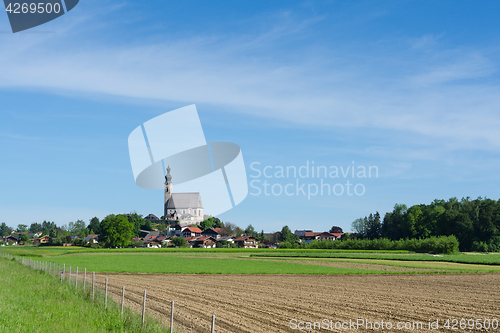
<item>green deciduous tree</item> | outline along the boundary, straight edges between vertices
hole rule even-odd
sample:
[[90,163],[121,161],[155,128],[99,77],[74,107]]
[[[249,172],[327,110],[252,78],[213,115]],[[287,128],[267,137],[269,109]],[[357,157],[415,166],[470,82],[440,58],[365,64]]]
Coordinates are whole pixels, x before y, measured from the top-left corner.
[[362,238],[366,235],[368,228],[367,223],[367,219],[365,222],[365,219],[361,218],[357,218],[359,219],[354,220],[351,225],[351,229],[358,235]]
[[100,232],[98,240],[100,245],[107,247],[124,247],[128,246],[134,236],[134,226],[126,217],[122,215],[118,215],[110,214],[103,219],[100,224]]
[[0,226],[0,235],[5,237],[6,236],[10,235],[12,230],[9,226],[8,227],[4,221]]
[[151,223],[149,220],[149,225],[146,225],[146,221],[141,214],[136,214],[138,213],[134,212],[127,215],[127,219],[134,225],[134,233],[136,237],[138,237],[141,229],[146,230],[152,230]]
[[343,233],[343,229],[340,227],[336,226],[332,226],[330,230],[328,231],[331,233]]
[[89,232],[84,221],[82,220],[78,220],[75,222],[70,222],[68,226],[68,231],[74,236],[78,236],[81,238],[85,238],[88,234]]
[[258,233],[257,233],[254,228],[250,223],[245,230],[245,234],[249,236],[258,237]]
[[203,231],[204,230],[211,228],[223,228],[223,224],[220,220],[220,219],[212,217],[208,217],[210,218],[206,219],[200,223],[200,227]]
[[21,234],[19,237],[19,241],[23,243],[27,243],[29,240],[29,236],[26,234]]
[[170,242],[173,246],[180,247],[186,247],[187,245],[187,241],[182,237],[175,237],[171,239]]
[[27,225],[23,224],[19,224],[17,227],[16,231],[19,232],[28,232],[29,230]]

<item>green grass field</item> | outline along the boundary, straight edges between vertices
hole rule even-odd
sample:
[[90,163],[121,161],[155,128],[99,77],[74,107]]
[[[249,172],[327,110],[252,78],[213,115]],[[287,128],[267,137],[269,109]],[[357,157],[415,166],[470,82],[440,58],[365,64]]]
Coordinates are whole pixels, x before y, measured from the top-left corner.
[[83,290],[75,290],[74,285],[70,286],[66,283],[61,284],[56,277],[31,269],[11,260],[0,258],[0,314],[0,332],[35,332],[40,333],[71,332],[131,332],[148,333],[165,332],[165,328],[160,326],[157,322],[149,318],[148,319],[146,328],[142,328],[141,317],[126,309],[122,318],[117,305],[108,300],[108,310],[104,309],[103,299],[102,295],[96,296],[96,301],[92,302]]
[[457,273],[500,272],[500,254],[457,254],[438,256],[411,253],[404,251],[366,251],[310,250],[230,249],[99,249],[51,247],[12,246],[0,248],[0,252],[5,252],[19,256],[71,266],[74,270],[77,266],[81,271],[84,267],[89,271],[113,273],[135,273],[212,274],[386,274],[419,273]]
[[388,253],[343,253],[322,251],[320,252],[296,252],[254,253],[250,255],[253,257],[260,258],[264,257],[283,258],[341,258],[364,259],[377,259],[392,260],[415,261],[453,262],[456,263],[477,264],[492,265],[500,265],[500,253],[480,253],[468,254],[464,253],[456,254],[450,254],[439,256],[411,253],[404,254]]

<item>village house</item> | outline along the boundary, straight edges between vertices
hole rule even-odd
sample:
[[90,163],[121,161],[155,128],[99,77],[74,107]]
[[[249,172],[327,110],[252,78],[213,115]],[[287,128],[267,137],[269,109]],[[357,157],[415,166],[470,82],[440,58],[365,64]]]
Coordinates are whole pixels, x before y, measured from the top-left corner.
[[157,236],[152,236],[145,240],[144,239],[144,243],[143,247],[154,248],[161,248],[162,246],[161,241],[159,241]]
[[207,236],[200,236],[190,242],[192,243],[194,248],[215,248],[216,246],[216,241],[213,237]]
[[100,235],[95,235],[95,234],[93,235],[88,235],[85,239],[84,237],[84,242],[87,243],[97,244],[98,242],[98,236]]
[[201,236],[202,230],[198,228],[194,227],[187,227],[182,230],[182,237],[184,238]]
[[223,237],[221,237],[221,238],[217,240],[219,241],[226,241],[234,244],[234,239],[236,239],[232,236],[227,236]]
[[234,238],[234,243],[237,247],[248,248],[258,248],[258,242],[256,238],[252,236],[241,236],[235,239]]
[[210,228],[205,230],[200,234],[203,236],[207,236],[212,237],[216,240],[218,241],[219,240],[222,238],[222,228]]
[[33,243],[36,244],[45,244],[49,242],[50,237],[48,235],[44,235],[44,236],[37,238],[33,239]]
[[315,239],[320,240],[337,240],[342,234],[343,233],[332,234],[334,233],[325,232],[321,232],[316,235]]
[[9,237],[5,237],[4,240],[8,245],[10,241],[11,243],[12,241],[12,245],[18,245],[18,238],[17,238],[13,236],[7,236]]
[[155,239],[164,247],[168,246],[168,245],[170,241],[170,237],[168,236],[167,236],[161,235],[163,236],[159,236]]
[[339,239],[342,235],[344,233],[340,233],[318,232],[314,232],[311,230],[295,230],[295,234],[299,237],[301,242],[304,242],[308,244],[312,241],[315,240],[331,240],[333,241]]

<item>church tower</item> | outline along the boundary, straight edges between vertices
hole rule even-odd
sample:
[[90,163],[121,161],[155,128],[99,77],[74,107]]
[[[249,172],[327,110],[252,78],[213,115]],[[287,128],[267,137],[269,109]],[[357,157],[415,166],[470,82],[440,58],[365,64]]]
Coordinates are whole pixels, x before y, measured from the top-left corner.
[[173,187],[172,180],[171,182],[172,177],[170,174],[171,169],[168,164],[167,170],[167,174],[165,177],[166,180],[164,184],[165,184],[165,193],[164,204],[166,205],[168,201],[171,197],[172,195]]

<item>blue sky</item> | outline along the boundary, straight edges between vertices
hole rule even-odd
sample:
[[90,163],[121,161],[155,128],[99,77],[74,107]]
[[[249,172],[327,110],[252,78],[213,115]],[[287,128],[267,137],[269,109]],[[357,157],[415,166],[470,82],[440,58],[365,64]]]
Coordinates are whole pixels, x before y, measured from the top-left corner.
[[[256,179],[250,165],[300,167],[308,162],[328,166],[378,166],[378,178],[349,180],[364,184],[364,195],[270,196],[250,194],[241,204],[218,217],[243,227],[251,223],[257,230],[276,231],[286,224],[292,229],[326,230],[336,224],[348,231],[353,220],[378,210],[382,215],[397,203],[413,204],[428,203],[437,198],[486,197],[498,199],[500,135],[499,47],[500,43],[499,2],[433,1],[211,1],[160,1],[134,2],[82,0],[72,11],[58,19],[27,31],[12,35],[6,14],[0,15],[0,221],[12,226],[50,220],[61,226],[75,220],[126,212],[162,215],[163,192],[143,189],[134,184],[126,140],[131,131],[145,121],[171,110],[196,103],[207,141],[225,141],[240,144],[250,181]],[[267,181],[283,186],[297,179],[271,179]],[[327,179],[333,185],[348,179]],[[319,183],[320,179],[305,179],[306,183]]]

